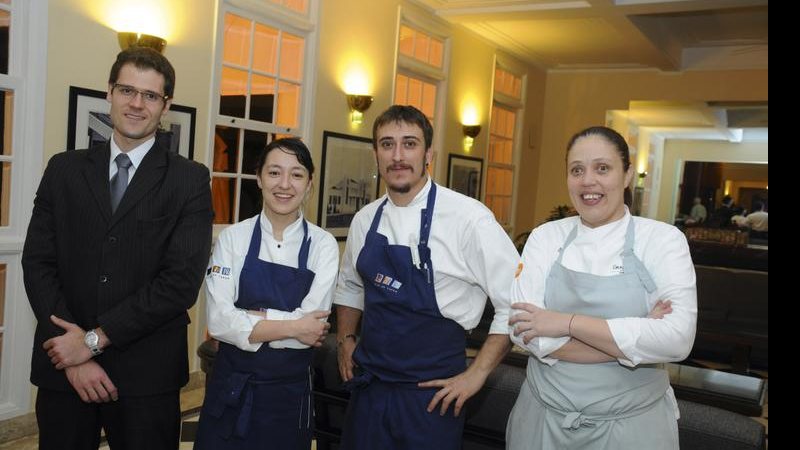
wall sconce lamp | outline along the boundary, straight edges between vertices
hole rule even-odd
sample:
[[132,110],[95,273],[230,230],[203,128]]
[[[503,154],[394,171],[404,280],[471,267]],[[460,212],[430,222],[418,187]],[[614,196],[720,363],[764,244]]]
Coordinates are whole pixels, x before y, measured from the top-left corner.
[[644,183],[645,179],[648,174],[646,171],[644,171],[638,173],[637,187],[644,187]]
[[351,123],[356,124],[361,124],[363,121],[363,114],[371,105],[373,101],[373,97],[368,95],[362,95],[348,94],[347,99],[348,105],[351,111]]
[[166,46],[166,40],[156,36],[134,32],[118,32],[118,41],[121,48],[123,50],[133,46],[145,47],[152,48],[162,54]]
[[464,146],[465,150],[469,151],[472,147],[475,139],[479,134],[481,130],[481,125],[463,125],[462,129],[465,136],[464,141]]

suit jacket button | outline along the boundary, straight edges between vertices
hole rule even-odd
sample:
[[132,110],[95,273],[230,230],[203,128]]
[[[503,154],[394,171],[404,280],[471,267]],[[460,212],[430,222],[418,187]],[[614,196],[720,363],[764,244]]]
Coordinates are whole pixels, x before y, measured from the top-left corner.
[[109,281],[109,277],[106,275],[102,275],[100,278],[100,282],[103,283],[105,283]]
[[108,242],[111,244],[116,244],[117,242],[117,237],[115,236],[111,236],[108,238]]

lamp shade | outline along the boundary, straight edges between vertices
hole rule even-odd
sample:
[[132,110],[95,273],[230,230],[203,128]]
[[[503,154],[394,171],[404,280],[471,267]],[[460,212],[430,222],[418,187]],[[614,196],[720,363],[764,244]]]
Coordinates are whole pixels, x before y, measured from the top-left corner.
[[166,40],[156,36],[133,32],[118,32],[118,41],[121,48],[123,50],[133,46],[145,47],[152,48],[162,54],[166,46]]

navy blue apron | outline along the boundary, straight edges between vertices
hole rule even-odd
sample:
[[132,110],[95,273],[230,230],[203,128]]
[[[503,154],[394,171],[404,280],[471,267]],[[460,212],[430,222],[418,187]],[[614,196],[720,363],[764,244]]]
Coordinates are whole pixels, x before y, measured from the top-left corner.
[[[272,349],[265,342],[257,352],[244,351],[232,345],[220,342],[211,378],[209,382],[201,415],[195,449],[309,449],[311,445],[312,427],[310,364],[312,360],[312,349]],[[289,311],[298,308],[310,289],[315,274],[307,268],[310,241],[307,222],[303,220],[304,237],[298,256],[298,269],[257,259],[261,241],[260,215],[256,222],[239,280],[239,296],[235,304],[237,308],[255,310],[267,308]]]
[[465,331],[458,323],[441,315],[436,299],[430,250],[428,244],[436,194],[436,185],[431,183],[426,209],[421,210],[420,241],[416,248],[388,244],[387,238],[377,232],[386,200],[378,207],[356,265],[364,285],[365,297],[360,340],[353,355],[355,363],[364,371],[348,383],[352,391],[342,435],[342,448],[348,450],[434,449],[439,450],[460,449],[465,414],[454,418],[452,406],[443,418],[438,409],[431,413],[426,412],[426,407],[438,389],[417,387],[418,382],[455,376],[465,370]]

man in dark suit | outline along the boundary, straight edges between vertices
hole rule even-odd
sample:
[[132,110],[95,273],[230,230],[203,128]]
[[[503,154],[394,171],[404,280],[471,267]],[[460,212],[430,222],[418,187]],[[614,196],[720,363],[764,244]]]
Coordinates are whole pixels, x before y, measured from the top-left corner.
[[166,58],[154,50],[136,47],[120,52],[110,72],[107,99],[111,104],[112,140],[92,148],[59,153],[50,159],[38,189],[22,257],[26,290],[37,321],[32,361],[31,382],[39,387],[36,402],[41,449],[98,449],[102,427],[112,449],[178,449],[180,420],[179,389],[188,382],[187,311],[196,300],[210,252],[212,213],[208,168],[169,151],[155,139],[159,122],[170,107],[175,81],[174,69]]

